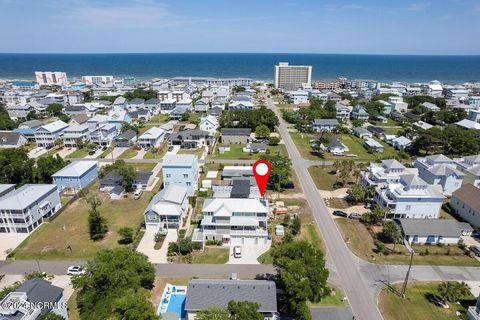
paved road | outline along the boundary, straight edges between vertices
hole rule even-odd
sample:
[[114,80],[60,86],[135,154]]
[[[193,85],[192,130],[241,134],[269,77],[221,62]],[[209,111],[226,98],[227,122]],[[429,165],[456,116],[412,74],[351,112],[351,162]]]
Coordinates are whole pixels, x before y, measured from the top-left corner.
[[[222,265],[216,264],[154,264],[157,276],[177,278],[190,277],[215,278],[229,278],[235,272],[240,279],[250,279],[267,274],[271,274],[275,272],[271,265],[232,265],[226,264]],[[86,261],[53,261],[20,260],[16,261],[6,261],[0,262],[0,274],[15,275],[27,273],[40,270],[55,275],[65,275],[68,267],[72,265],[84,265]]]
[[341,235],[329,213],[323,200],[319,195],[318,191],[315,184],[308,171],[308,167],[307,162],[301,156],[289,134],[287,126],[280,113],[273,103],[271,99],[267,99],[267,104],[277,115],[280,121],[279,130],[281,136],[284,142],[292,163],[292,165],[300,181],[303,191],[311,209],[316,222],[318,224],[327,248],[327,258],[330,271],[336,274],[333,278],[339,283],[345,294],[348,298],[353,311],[358,319],[365,320],[383,319],[377,307],[376,296],[369,279],[360,272],[359,263],[347,247]]

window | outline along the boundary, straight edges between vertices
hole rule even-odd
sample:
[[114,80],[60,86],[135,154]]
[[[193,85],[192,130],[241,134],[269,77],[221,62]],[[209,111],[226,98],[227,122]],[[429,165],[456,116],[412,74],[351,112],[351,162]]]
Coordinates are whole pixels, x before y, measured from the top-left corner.
[[171,174],[166,174],[167,179],[168,178],[171,178]]
[[191,186],[191,182],[186,182],[187,187],[188,186]]
[[183,178],[188,178],[188,174],[183,174]]
[[411,205],[406,205],[406,206],[405,210],[408,211],[412,210],[411,209]]

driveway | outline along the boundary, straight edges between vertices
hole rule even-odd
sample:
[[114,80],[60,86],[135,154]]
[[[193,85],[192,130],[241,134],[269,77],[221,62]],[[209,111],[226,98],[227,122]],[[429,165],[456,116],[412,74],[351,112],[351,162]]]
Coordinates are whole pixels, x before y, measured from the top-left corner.
[[173,147],[172,151],[167,151],[165,155],[172,155],[177,154],[180,149],[180,146],[176,145],[174,146]]
[[93,155],[88,155],[83,159],[94,159],[100,156],[103,152],[104,151],[100,148],[99,147]]
[[64,147],[57,153],[60,157],[64,159],[69,155],[76,151],[78,149],[74,148],[68,148]]
[[109,155],[110,159],[112,156],[114,160],[115,159],[119,157],[122,153],[129,149],[128,147],[116,147],[112,150],[112,154]]
[[233,250],[234,246],[232,245],[230,248],[229,260],[226,264],[248,264],[250,265],[255,264],[259,264],[257,258],[265,252],[270,249],[270,245],[266,246],[258,245],[241,245],[242,250],[242,254],[241,258],[235,258],[233,254]]
[[142,148],[143,149],[140,149],[136,155],[132,158],[130,159],[143,159],[143,158],[147,152],[147,151]]
[[174,242],[178,239],[178,234],[177,230],[169,230],[163,243],[162,246],[159,250],[154,250],[154,237],[157,230],[146,230],[144,235],[137,248],[137,251],[142,253],[146,255],[149,259],[151,263],[167,263],[167,258],[168,246],[169,242]]
[[71,281],[71,276],[65,275],[55,275],[53,279],[51,280],[52,284],[53,285],[59,287],[63,289],[63,295],[66,301],[68,301],[71,295],[73,294],[74,290]]
[[28,157],[34,159],[35,159],[46,153],[48,151],[43,147],[37,147],[28,152]]
[[23,242],[28,236],[28,234],[18,233],[1,233],[0,236],[0,260],[6,260],[8,253],[7,251],[11,251],[13,250]]

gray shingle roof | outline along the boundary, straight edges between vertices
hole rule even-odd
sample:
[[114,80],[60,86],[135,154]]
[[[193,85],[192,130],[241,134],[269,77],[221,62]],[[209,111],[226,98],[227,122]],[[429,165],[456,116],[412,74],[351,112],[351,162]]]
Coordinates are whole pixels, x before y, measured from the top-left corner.
[[194,311],[201,310],[211,307],[215,307],[226,308],[230,300],[239,301],[250,301],[260,304],[259,312],[277,312],[276,287],[274,281],[260,280],[208,280],[194,279],[189,282],[187,290],[187,296],[185,305],[185,309]]
[[435,219],[399,219],[400,224],[403,230],[405,235],[427,236],[431,235],[447,237],[459,237],[461,232],[457,220]]
[[14,145],[18,144],[18,142],[22,134],[16,132],[10,131],[0,131],[0,145]]
[[458,189],[452,193],[452,200],[457,199],[466,204],[471,208],[477,212],[480,212],[480,189],[475,187],[471,184],[465,184],[460,188]]
[[336,119],[314,119],[313,123],[314,125],[327,126],[334,126],[338,125],[338,120]]
[[[32,303],[57,302],[59,301],[63,294],[63,289],[53,285],[49,282],[45,280],[37,278],[25,281],[15,292],[23,292],[27,294],[28,301]],[[46,314],[50,309],[43,309],[41,313]]]
[[251,132],[251,129],[249,128],[222,128],[221,131],[221,135],[226,136],[250,136]]

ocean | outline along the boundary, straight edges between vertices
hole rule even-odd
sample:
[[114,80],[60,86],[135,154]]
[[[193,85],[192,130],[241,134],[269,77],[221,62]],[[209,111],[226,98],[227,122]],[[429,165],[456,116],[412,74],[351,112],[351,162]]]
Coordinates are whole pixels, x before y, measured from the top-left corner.
[[330,79],[342,76],[352,79],[369,79],[386,82],[396,81],[421,82],[435,80],[458,83],[475,80],[480,81],[480,56],[426,56],[380,55],[328,54],[286,54],[234,53],[170,53],[148,54],[6,54],[0,54],[0,79],[34,79],[34,71],[66,71],[69,79],[79,78],[83,75],[112,75],[117,77],[132,76],[138,79],[167,78],[178,76],[203,76],[223,78],[234,77],[244,77],[260,80],[273,81],[274,64],[285,61],[297,65],[313,65],[313,79]]

